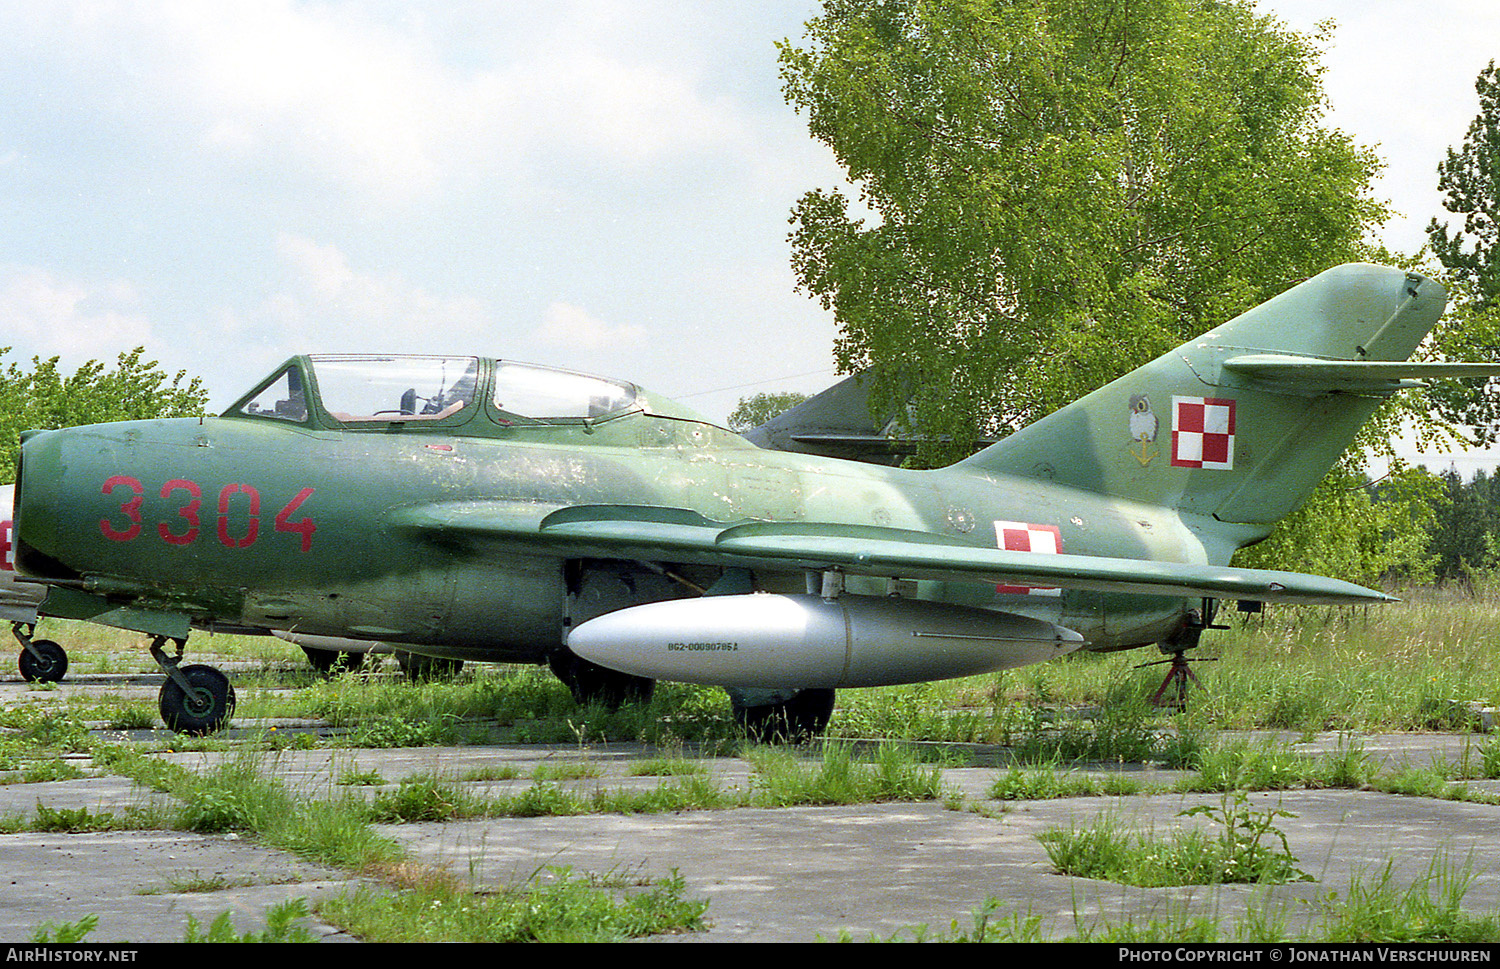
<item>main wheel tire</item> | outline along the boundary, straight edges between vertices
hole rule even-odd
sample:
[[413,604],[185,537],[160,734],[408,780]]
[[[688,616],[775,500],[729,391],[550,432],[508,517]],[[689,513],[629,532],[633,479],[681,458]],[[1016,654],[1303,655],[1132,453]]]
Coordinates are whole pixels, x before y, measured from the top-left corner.
[[449,679],[458,675],[463,665],[463,660],[427,656],[401,651],[396,653],[399,665],[409,680],[414,682],[438,679]]
[[176,732],[191,735],[203,735],[217,731],[226,723],[233,711],[236,701],[235,692],[226,675],[214,667],[205,665],[190,665],[179,670],[191,686],[192,693],[185,692],[170,676],[159,691],[159,709],[165,725]]
[[783,702],[752,706],[733,704],[732,711],[736,723],[745,730],[748,738],[755,743],[803,743],[825,733],[834,708],[836,691],[832,689],[805,689],[799,691],[791,698]]
[[57,682],[63,680],[68,667],[68,658],[65,650],[56,642],[44,639],[32,640],[30,651],[23,649],[18,659],[18,664],[21,675],[27,682]]
[[566,649],[560,649],[549,656],[549,665],[554,674],[567,686],[578,704],[600,703],[612,711],[629,702],[649,702],[654,690],[655,680],[609,669],[579,657]]

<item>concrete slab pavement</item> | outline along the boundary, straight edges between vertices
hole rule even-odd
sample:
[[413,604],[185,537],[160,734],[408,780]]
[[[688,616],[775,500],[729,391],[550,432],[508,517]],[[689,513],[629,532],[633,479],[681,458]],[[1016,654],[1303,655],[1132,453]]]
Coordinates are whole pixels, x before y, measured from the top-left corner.
[[[1318,916],[1314,900],[1386,871],[1401,889],[1431,877],[1435,859],[1473,877],[1464,905],[1477,912],[1500,911],[1500,861],[1489,848],[1500,839],[1500,807],[1343,789],[1252,794],[1253,810],[1284,810],[1296,816],[1277,820],[1301,866],[1318,881],[1266,889],[1241,886],[1138,889],[1055,875],[1037,836],[1050,828],[1089,824],[1106,815],[1134,829],[1164,831],[1187,806],[1219,803],[1218,796],[1168,793],[1001,803],[983,796],[1005,765],[1003,748],[968,749],[975,766],[944,769],[945,782],[964,792],[971,810],[951,810],[939,803],[707,811],[382,825],[380,831],[401,843],[415,860],[448,867],[490,886],[511,885],[552,864],[577,871],[660,877],[676,869],[686,881],[688,897],[709,899],[709,930],[654,942],[806,941],[847,931],[858,939],[924,923],[943,930],[956,919],[962,927],[991,896],[1008,912],[1037,916],[1050,934],[1076,935],[1100,924],[1200,915],[1229,924],[1252,905],[1268,906],[1294,930]],[[311,865],[243,838],[149,831],[75,835],[28,832],[0,836],[0,941],[25,941],[39,924],[100,916],[92,941],[180,941],[190,913],[202,924],[228,910],[241,932],[263,927],[266,908],[292,897],[316,899],[358,883],[354,875]],[[374,772],[389,785],[418,774],[442,777],[478,793],[497,794],[530,786],[539,766],[562,776],[588,774],[558,783],[578,788],[655,785],[663,779],[630,775],[631,762],[662,753],[633,743],[593,747],[528,745],[380,750],[314,749],[257,753],[262,765],[304,798],[355,789],[338,783],[349,772]],[[121,812],[155,797],[117,777],[99,776],[79,780],[0,786],[0,816],[33,814],[36,806]],[[1359,737],[1363,750],[1390,766],[1461,760],[1477,741],[1473,736],[1432,734]],[[739,758],[704,758],[719,787],[749,786],[749,765]],[[163,754],[191,769],[207,770],[235,752]],[[1175,773],[1119,764],[1158,791],[1169,788]],[[1334,751],[1349,738],[1318,735],[1296,749]],[[314,924],[330,940],[349,939],[332,927]]]

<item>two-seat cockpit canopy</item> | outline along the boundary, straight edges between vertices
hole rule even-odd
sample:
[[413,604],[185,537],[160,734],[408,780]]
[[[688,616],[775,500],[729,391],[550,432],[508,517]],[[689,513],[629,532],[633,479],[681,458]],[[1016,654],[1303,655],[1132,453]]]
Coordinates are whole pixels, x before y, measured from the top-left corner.
[[[370,355],[314,355],[294,357],[225,412],[224,417],[250,417],[324,428],[456,427],[476,421],[496,427],[597,423],[644,411],[653,411],[644,393],[631,383],[530,364],[472,356],[410,355]],[[694,418],[698,416],[685,413],[671,416]]]

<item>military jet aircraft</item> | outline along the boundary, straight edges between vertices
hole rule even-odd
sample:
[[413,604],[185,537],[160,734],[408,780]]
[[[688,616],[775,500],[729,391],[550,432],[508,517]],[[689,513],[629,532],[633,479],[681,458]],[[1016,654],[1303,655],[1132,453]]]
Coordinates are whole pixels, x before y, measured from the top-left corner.
[[1218,598],[1315,604],[1383,601],[1389,597],[1335,578],[1227,567],[1232,552],[1260,540],[1302,501],[1382,401],[1418,378],[1489,375],[1497,365],[1405,362],[1444,310],[1440,284],[1399,270],[1352,264],[1323,273],[951,467],[926,472],[758,448],[687,409],[629,383],[482,356],[294,356],[216,418],[121,423],[23,434],[15,501],[17,569],[48,587],[40,612],[141,630],[166,675],[160,710],[169,726],[194,733],[218,728],[233,709],[233,688],[216,668],[180,663],[192,626],[383,640],[437,658],[549,663],[580,699],[644,696],[656,678],[725,686],[743,724],[815,732],[827,724],[836,689],[960,676],[1047,660],[1080,648],[1108,650],[1157,645],[1177,658],[1198,639]]

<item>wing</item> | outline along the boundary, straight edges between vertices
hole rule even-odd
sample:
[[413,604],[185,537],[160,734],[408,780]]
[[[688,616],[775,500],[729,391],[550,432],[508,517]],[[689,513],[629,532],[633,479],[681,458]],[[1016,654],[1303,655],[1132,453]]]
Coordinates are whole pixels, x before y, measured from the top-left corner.
[[590,505],[562,508],[538,519],[536,506],[502,502],[457,502],[418,506],[398,512],[394,524],[450,541],[461,538],[565,557],[629,558],[777,570],[841,570],[853,574],[913,579],[1057,587],[1157,596],[1230,598],[1304,604],[1347,604],[1393,601],[1391,596],[1337,579],[1298,573],[1095,556],[1032,553],[954,544],[934,535],[901,529],[829,523],[715,522],[689,510],[643,506]]

